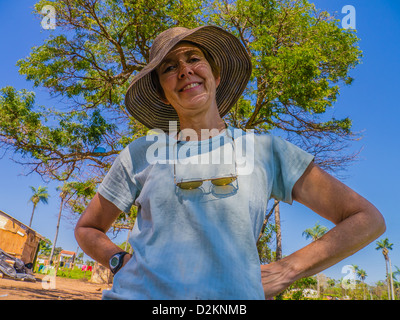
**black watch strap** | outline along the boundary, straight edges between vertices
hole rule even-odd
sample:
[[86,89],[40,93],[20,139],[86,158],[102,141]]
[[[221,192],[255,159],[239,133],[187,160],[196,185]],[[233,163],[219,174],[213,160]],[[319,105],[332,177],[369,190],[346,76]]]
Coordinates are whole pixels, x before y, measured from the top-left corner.
[[125,255],[129,253],[124,251],[123,251],[115,254],[110,258],[109,263],[111,271],[114,275],[119,271],[123,264],[123,260]]

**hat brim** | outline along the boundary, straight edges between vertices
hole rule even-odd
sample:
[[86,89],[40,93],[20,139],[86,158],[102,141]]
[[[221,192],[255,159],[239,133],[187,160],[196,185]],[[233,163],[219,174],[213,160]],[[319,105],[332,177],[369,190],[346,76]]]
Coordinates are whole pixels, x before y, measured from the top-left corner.
[[216,26],[202,26],[197,28],[189,30],[171,39],[163,46],[163,50],[156,55],[134,78],[127,91],[125,98],[125,104],[128,111],[134,118],[150,129],[158,128],[168,133],[169,125],[169,121],[177,121],[179,127],[179,118],[174,108],[170,105],[165,104],[160,98],[152,81],[151,76],[151,72],[158,66],[169,51],[177,44],[182,41],[189,41],[200,45],[208,51],[220,69],[220,83],[216,91],[216,100],[221,117],[227,114],[240,97],[245,89],[250,78],[252,70],[251,59],[241,42],[233,35],[226,31]]

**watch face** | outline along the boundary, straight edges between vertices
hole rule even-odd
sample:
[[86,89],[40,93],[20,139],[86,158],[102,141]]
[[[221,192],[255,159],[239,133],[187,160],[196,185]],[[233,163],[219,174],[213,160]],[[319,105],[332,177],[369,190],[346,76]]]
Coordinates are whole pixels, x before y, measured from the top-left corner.
[[114,268],[118,265],[119,261],[119,257],[112,257],[112,259],[110,261],[110,265],[113,269]]

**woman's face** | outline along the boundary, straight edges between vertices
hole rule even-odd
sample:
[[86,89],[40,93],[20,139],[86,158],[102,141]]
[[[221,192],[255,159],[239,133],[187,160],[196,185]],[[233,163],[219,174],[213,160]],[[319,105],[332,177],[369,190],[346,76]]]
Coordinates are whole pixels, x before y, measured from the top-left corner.
[[208,109],[212,106],[216,106],[215,93],[220,81],[219,77],[215,78],[210,65],[200,49],[191,43],[181,42],[176,45],[167,55],[158,67],[157,72],[162,89],[163,88],[166,100],[165,102],[171,104],[176,110],[179,116],[183,116],[192,115]]

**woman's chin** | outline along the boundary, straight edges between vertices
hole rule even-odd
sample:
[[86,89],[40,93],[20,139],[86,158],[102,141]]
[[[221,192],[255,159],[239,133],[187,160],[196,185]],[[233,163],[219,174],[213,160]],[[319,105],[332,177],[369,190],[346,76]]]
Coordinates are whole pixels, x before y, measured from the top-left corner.
[[212,106],[211,99],[208,98],[210,97],[203,95],[198,95],[191,98],[192,99],[187,99],[183,105],[183,108],[190,110],[193,109],[200,109],[198,108],[205,109],[209,108]]

